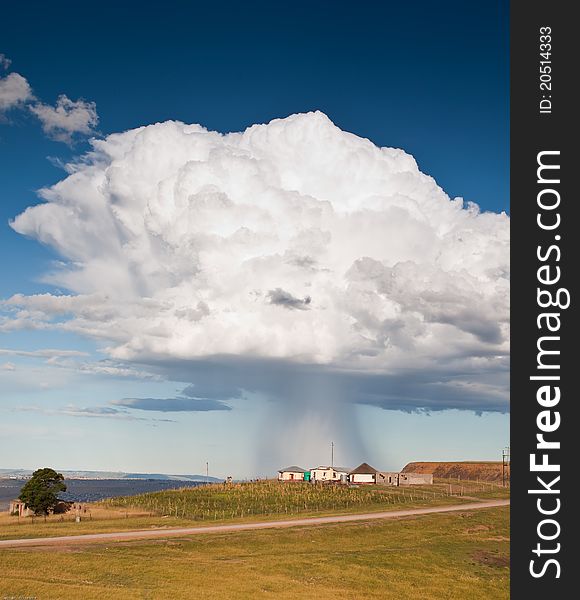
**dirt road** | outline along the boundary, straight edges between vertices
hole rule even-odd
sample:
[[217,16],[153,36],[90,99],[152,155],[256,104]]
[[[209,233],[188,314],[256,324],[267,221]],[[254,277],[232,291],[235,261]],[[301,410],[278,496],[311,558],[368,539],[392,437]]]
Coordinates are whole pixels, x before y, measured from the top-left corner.
[[304,518],[291,520],[269,521],[197,527],[142,530],[53,537],[6,540],[0,540],[0,549],[31,546],[75,545],[82,544],[125,541],[145,539],[150,539],[213,533],[235,532],[239,531],[272,528],[283,528],[301,526],[311,526],[347,522],[399,518],[457,511],[463,512],[473,510],[505,506],[509,505],[509,500],[494,500],[483,502],[475,502],[453,505],[371,513]]

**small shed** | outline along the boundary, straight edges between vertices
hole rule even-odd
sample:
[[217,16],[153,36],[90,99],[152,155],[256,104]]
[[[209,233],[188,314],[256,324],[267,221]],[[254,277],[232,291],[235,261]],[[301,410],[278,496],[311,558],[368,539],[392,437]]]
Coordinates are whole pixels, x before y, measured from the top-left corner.
[[296,466],[290,466],[285,468],[278,471],[278,480],[286,482],[289,481],[304,481],[309,479],[305,475],[310,472],[300,467]]
[[23,501],[19,499],[15,499],[10,502],[9,511],[10,515],[18,516],[21,517],[25,517],[33,515],[33,511],[29,509]]
[[388,472],[378,471],[376,477],[376,483],[384,485],[395,486],[399,485],[399,472]]
[[348,478],[349,482],[355,484],[375,484],[378,471],[367,463],[363,461],[363,463],[349,473]]
[[401,472],[399,475],[399,486],[418,485],[433,485],[433,473],[411,473]]

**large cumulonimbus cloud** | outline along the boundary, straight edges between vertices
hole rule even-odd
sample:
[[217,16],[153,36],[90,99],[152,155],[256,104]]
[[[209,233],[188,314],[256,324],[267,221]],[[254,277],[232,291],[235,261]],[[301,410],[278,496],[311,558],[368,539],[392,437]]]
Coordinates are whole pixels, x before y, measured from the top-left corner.
[[[295,115],[226,135],[171,120],[93,141],[93,150],[69,168],[69,177],[40,193],[45,202],[28,209],[11,223],[14,230],[52,246],[66,260],[58,271],[49,275],[50,281],[72,292],[67,295],[14,296],[4,303],[18,312],[3,327],[24,323],[70,329],[106,341],[111,358],[154,365],[188,375],[192,383],[205,386],[218,365],[236,388],[260,390],[284,397],[288,381],[298,380],[321,391],[321,378],[333,379],[332,394],[343,394],[345,403],[359,402],[403,410],[455,408],[507,411],[507,371],[509,335],[509,219],[505,214],[481,213],[476,206],[447,196],[434,179],[420,172],[413,157],[398,149],[377,147],[368,140],[340,130],[322,112]],[[304,396],[294,388],[293,399]]]

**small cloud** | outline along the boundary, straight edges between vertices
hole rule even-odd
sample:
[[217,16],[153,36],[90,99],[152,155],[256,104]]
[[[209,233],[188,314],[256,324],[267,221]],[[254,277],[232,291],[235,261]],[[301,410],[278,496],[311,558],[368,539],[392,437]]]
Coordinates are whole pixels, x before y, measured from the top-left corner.
[[179,397],[175,398],[160,399],[150,398],[126,398],[112,402],[111,404],[128,408],[140,410],[166,412],[197,412],[220,411],[230,411],[232,408],[221,401],[208,398],[192,398]]
[[11,109],[19,106],[23,104],[28,100],[32,98],[32,93],[31,88],[27,80],[18,73],[10,73],[5,77],[0,79],[0,114]]
[[70,370],[85,374],[94,374],[120,378],[128,378],[158,380],[159,376],[144,370],[136,368],[132,366],[110,360],[102,360],[95,362],[81,362],[77,359],[89,356],[87,352],[75,350],[51,349],[24,350],[5,348],[0,348],[0,355],[17,356],[21,357],[42,359],[44,364],[59,368]]
[[125,412],[108,406],[99,406],[97,407],[88,407],[82,408],[68,407],[68,412],[85,416],[104,416],[117,415]]
[[52,409],[35,406],[22,406],[12,409],[21,412],[33,412],[51,416],[61,416],[116,419],[130,421],[176,422],[174,420],[168,419],[145,418],[132,415],[125,410],[120,410],[110,406],[78,407],[72,404],[63,407]]
[[306,310],[311,302],[311,297],[307,296],[301,299],[294,296],[290,293],[280,288],[278,288],[269,291],[267,295],[271,304],[278,305],[288,309],[293,309]]
[[160,380],[159,376],[150,372],[107,360],[97,362],[73,363],[66,364],[60,363],[54,363],[58,366],[74,369],[81,373],[102,375],[121,378],[127,377],[128,378],[141,379]]
[[95,103],[81,99],[74,101],[70,100],[65,94],[58,96],[56,107],[39,102],[30,106],[30,110],[40,120],[44,132],[54,140],[71,143],[75,134],[91,135],[99,120]]
[[16,366],[14,363],[10,362],[6,362],[0,367],[2,370],[9,371],[14,371],[16,370]]
[[67,170],[68,168],[67,163],[60,158],[56,156],[50,156],[50,155],[45,158],[56,168],[68,172]]
[[12,61],[4,54],[0,52],[0,67],[1,67],[6,70],[10,67]]
[[[27,109],[40,120],[44,132],[52,139],[71,144],[75,135],[92,135],[99,120],[95,103],[81,99],[74,101],[68,98],[65,94],[61,94],[58,98],[55,106],[43,103],[33,95],[31,87],[26,78],[18,73],[13,72],[0,79],[0,120],[6,121],[2,113],[15,108]],[[7,70],[11,65],[11,60],[0,52],[0,69]]]
[[110,406],[82,407],[68,406],[66,408],[61,410],[61,414],[69,416],[83,417],[108,418],[135,421],[176,422],[171,419],[143,418],[132,415],[126,411],[117,409]]
[[35,357],[51,359],[55,358],[88,356],[88,353],[80,351],[74,350],[48,349],[31,350],[31,351],[4,348],[0,348],[0,355],[9,355],[27,357]]

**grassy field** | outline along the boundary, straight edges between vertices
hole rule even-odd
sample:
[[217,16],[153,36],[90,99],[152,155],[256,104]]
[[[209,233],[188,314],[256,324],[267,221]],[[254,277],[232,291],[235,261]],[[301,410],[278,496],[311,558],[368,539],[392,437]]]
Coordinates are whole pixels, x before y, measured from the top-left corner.
[[8,549],[0,551],[1,592],[3,596],[35,597],[39,600],[105,600],[228,599],[267,598],[286,599],[301,598],[321,600],[378,598],[408,600],[500,600],[509,598],[509,509],[496,509],[427,516],[401,520],[308,527],[286,530],[251,531],[154,542],[111,543],[107,545],[37,549]]
[[117,509],[135,509],[149,511],[153,513],[193,520],[210,520],[242,518],[254,515],[302,515],[306,513],[337,512],[355,512],[407,507],[411,504],[419,506],[460,501],[463,496],[482,497],[499,497],[504,490],[490,484],[462,483],[443,481],[431,486],[393,487],[383,486],[366,486],[352,487],[341,485],[313,485],[299,482],[282,484],[276,481],[264,481],[255,483],[223,484],[158,492],[108,500],[104,504]]
[[373,486],[353,488],[341,485],[314,485],[298,482],[282,484],[276,481],[263,481],[254,483],[220,484],[189,489],[171,490],[112,499],[104,503],[114,508],[127,508],[144,510],[159,514],[193,520],[210,520],[242,518],[253,515],[301,515],[305,513],[318,513],[328,511],[352,511],[401,506],[411,503],[431,503],[443,495],[432,490]]
[[88,505],[80,523],[74,522],[74,514],[46,518],[20,519],[4,514],[0,516],[0,539],[6,539],[70,535],[165,527],[181,527],[185,526],[324,515],[368,512],[459,503],[477,498],[484,499],[509,497],[509,490],[495,485],[441,480],[434,485],[403,488],[373,486],[354,488],[339,486],[315,486],[297,483],[285,484],[269,481],[228,485],[217,484],[198,488],[189,488],[118,498]]

